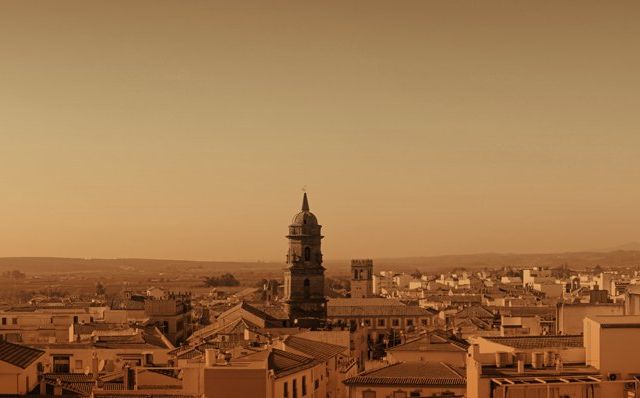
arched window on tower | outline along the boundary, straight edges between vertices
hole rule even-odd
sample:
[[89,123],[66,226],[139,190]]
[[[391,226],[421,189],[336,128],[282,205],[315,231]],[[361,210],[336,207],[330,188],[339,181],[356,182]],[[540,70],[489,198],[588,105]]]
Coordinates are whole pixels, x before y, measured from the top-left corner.
[[308,278],[304,280],[303,285],[303,290],[304,298],[307,299],[310,297],[310,281]]
[[309,247],[305,247],[304,251],[304,255],[305,261],[310,261],[311,259],[311,249]]

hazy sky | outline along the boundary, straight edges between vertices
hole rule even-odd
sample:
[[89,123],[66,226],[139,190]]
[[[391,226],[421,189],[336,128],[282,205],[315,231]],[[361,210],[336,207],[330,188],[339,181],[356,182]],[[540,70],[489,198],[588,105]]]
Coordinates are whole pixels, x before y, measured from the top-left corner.
[[640,3],[636,1],[264,1],[24,1],[0,2],[0,256],[146,257],[200,259],[285,260],[287,225],[300,206],[302,186],[307,186],[312,210],[323,225],[325,258],[405,256],[496,251],[527,252],[602,248],[640,239]]

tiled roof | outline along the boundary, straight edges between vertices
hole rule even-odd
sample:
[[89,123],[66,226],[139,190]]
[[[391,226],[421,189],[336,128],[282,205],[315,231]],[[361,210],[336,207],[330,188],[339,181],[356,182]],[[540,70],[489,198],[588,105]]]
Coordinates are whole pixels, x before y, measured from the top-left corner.
[[483,330],[490,330],[493,326],[485,320],[472,316],[470,317],[457,318],[453,321],[456,327],[465,327],[477,328]]
[[380,298],[340,298],[336,299],[330,299],[327,304],[327,317],[348,316],[369,316],[373,317],[380,316],[430,316],[434,313],[427,309],[416,306],[408,306],[397,300]]
[[506,337],[483,337],[492,342],[504,345],[518,349],[533,349],[556,348],[579,348],[583,347],[583,337],[580,335],[568,335],[554,336],[528,336]]
[[458,386],[462,387],[466,384],[462,370],[441,362],[403,362],[364,372],[343,382],[348,385],[370,385],[409,386],[427,386],[431,385],[444,386]]
[[399,300],[374,297],[375,298],[330,298],[327,305],[336,307],[339,306],[392,306],[403,305]]
[[280,377],[295,373],[313,366],[319,363],[317,360],[309,357],[288,352],[273,348],[269,350],[265,350],[232,359],[231,360],[231,365],[246,362],[261,362],[265,361],[269,370],[273,370],[276,377]]
[[[260,304],[252,304],[250,305],[245,303],[245,307],[243,307],[251,312],[252,310],[254,314],[260,316],[259,312],[267,316],[263,319],[270,320],[278,320],[276,321],[288,320],[289,318],[288,314],[284,311],[282,307],[278,306],[267,306]],[[259,313],[254,312],[258,311]]]
[[122,335],[102,335],[98,336],[94,344],[96,347],[105,348],[128,348],[149,346],[172,349],[175,348],[171,345],[170,345],[162,338],[161,333],[155,326],[148,326],[134,334]]
[[44,382],[49,385],[56,386],[59,380],[63,389],[71,392],[85,396],[89,395],[95,385],[92,375],[65,373],[51,373],[43,375]]
[[387,351],[438,351],[461,352],[466,352],[469,345],[466,341],[452,338],[447,338],[437,334],[433,333],[431,334],[424,335],[400,345],[387,349]]
[[294,336],[288,336],[284,341],[287,349],[291,348],[299,352],[301,352],[316,359],[324,361],[348,350],[348,348],[342,346],[316,341]]
[[317,363],[315,359],[276,349],[272,349],[268,359],[269,369],[274,370],[276,376],[279,377],[300,371],[316,364]]
[[174,355],[179,359],[192,359],[204,357],[204,354],[207,349],[229,349],[234,347],[237,345],[233,342],[226,341],[228,342],[203,342],[199,344],[192,346],[187,346],[181,347],[181,350],[176,352],[175,351],[170,355]]
[[111,390],[109,391],[117,390],[121,391],[122,390],[126,390],[124,385],[121,381],[120,383],[115,382],[111,382],[109,383],[103,383],[102,385],[102,389],[105,390]]
[[479,305],[473,305],[475,306],[468,307],[461,310],[454,315],[457,317],[469,317],[471,316],[479,318],[493,318],[494,314],[487,308],[483,306]]
[[478,303],[482,302],[482,297],[479,295],[451,295],[453,296],[449,296],[449,301],[453,303]]
[[107,391],[101,392],[95,391],[93,394],[94,397],[107,398],[199,398],[200,395],[174,394],[150,394],[147,392],[142,392],[138,393],[130,392],[126,394],[117,394],[111,393]]
[[10,343],[5,341],[0,341],[0,361],[6,362],[12,365],[22,368],[26,368],[43,355],[44,351],[22,345]]
[[259,329],[259,326],[241,317],[225,325],[221,326],[213,325],[209,325],[193,333],[188,339],[190,341],[201,339],[205,339],[221,334],[243,334],[245,329],[254,330]]

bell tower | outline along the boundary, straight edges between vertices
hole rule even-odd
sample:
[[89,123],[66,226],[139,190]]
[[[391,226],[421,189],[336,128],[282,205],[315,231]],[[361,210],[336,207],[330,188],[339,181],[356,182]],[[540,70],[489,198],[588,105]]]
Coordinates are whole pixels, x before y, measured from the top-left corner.
[[326,299],[324,295],[324,273],[325,269],[322,265],[321,238],[321,228],[314,214],[310,210],[307,195],[305,191],[303,198],[301,211],[295,215],[289,228],[289,232],[286,237],[289,241],[289,248],[286,258],[287,267],[284,272],[284,287],[285,309],[294,325],[307,327],[320,326],[326,319]]
[[367,298],[374,297],[373,292],[373,260],[369,259],[355,259],[351,261],[351,279],[350,283],[351,289],[351,298]]

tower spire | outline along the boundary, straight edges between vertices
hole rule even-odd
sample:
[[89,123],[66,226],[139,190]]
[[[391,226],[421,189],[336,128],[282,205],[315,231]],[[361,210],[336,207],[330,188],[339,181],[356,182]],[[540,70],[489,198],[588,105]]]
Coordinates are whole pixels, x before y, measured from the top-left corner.
[[302,211],[308,211],[310,210],[307,197],[307,193],[305,192],[304,191],[302,206]]

